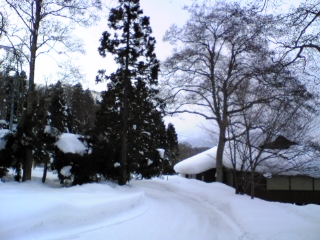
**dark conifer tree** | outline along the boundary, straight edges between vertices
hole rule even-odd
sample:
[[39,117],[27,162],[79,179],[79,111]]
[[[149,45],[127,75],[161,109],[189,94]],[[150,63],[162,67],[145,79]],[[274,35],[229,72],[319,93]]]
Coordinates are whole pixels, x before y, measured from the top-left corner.
[[71,104],[70,117],[71,115],[70,124],[71,124],[70,127],[72,133],[83,133],[84,130],[82,124],[83,113],[82,111],[83,101],[84,101],[82,97],[83,93],[83,89],[81,84],[79,83],[73,87],[73,89],[71,99]]
[[[145,149],[144,144],[147,140],[142,138],[149,136],[148,132],[144,132],[144,124],[150,124],[147,119],[155,107],[154,97],[157,92],[157,82],[159,63],[154,52],[155,44],[155,39],[149,35],[153,32],[150,26],[149,17],[143,16],[143,12],[140,8],[139,0],[119,0],[119,5],[115,8],[111,9],[109,17],[109,24],[110,32],[105,31],[101,39],[101,44],[99,48],[99,52],[101,56],[106,56],[107,52],[113,54],[115,60],[119,66],[118,70],[105,78],[109,80],[108,89],[104,94],[102,104],[110,104],[108,107],[102,106],[106,111],[100,113],[109,117],[99,116],[110,120],[111,116],[115,118],[108,122],[103,125],[109,125],[104,129],[105,135],[109,138],[113,135],[117,142],[121,141],[121,145],[120,160],[121,175],[119,179],[119,184],[124,186],[129,178],[129,171],[135,171],[142,162],[133,161],[131,156],[136,156],[140,150],[140,156]],[[105,71],[99,70],[100,75],[96,78],[101,80],[104,76]],[[116,126],[110,124],[116,122]],[[135,146],[141,144],[141,148]],[[112,37],[110,31],[114,33]],[[115,128],[110,130],[111,126]],[[133,144],[136,140],[136,145]]]
[[48,96],[49,89],[37,89],[36,94],[36,101],[34,102],[35,106],[32,108],[35,109],[32,121],[34,125],[33,128],[34,138],[34,151],[33,156],[36,163],[44,163],[44,169],[43,173],[42,182],[45,182],[48,166],[50,169],[51,161],[53,160],[55,147],[54,143],[56,142],[57,138],[59,133],[52,131],[51,125],[51,115],[48,111],[51,100]]
[[157,131],[158,125],[162,123],[161,115],[156,109],[153,102],[150,101],[148,91],[146,91],[146,84],[142,81],[137,81],[132,89],[132,96],[129,103],[130,114],[128,124],[129,122],[130,129],[128,129],[128,157],[130,160],[127,164],[127,168],[129,172],[134,173],[144,178],[149,178],[156,175],[159,175],[160,167],[160,158],[157,149],[160,147],[159,142],[160,142],[159,133],[157,136]]
[[83,134],[94,125],[94,121],[96,108],[94,100],[90,90],[83,90],[83,86],[79,83],[74,86],[72,91],[70,105],[71,105],[69,117],[70,121],[70,130],[72,133]]
[[85,130],[84,132],[87,131],[91,130],[93,128],[95,120],[95,114],[97,110],[97,105],[90,90],[88,89],[84,91],[82,95],[83,100],[82,111],[82,116],[83,118],[81,120],[82,125]]
[[168,159],[168,161],[165,166],[165,172],[166,174],[170,174],[174,173],[173,166],[178,162],[178,158],[180,154],[179,149],[178,138],[173,124],[169,123],[166,131],[167,139],[166,155]]
[[[0,73],[0,102],[1,100],[0,109],[0,120],[6,120],[7,124],[1,124],[0,128],[10,128],[9,125],[11,113],[13,113],[12,117],[13,125],[21,123],[20,119],[23,109],[24,105],[25,91],[26,77],[24,72],[19,73],[14,76],[9,76],[9,71],[14,70],[10,68],[8,72],[6,71]],[[22,168],[24,163],[22,155],[23,155],[25,150],[25,146],[30,143],[29,139],[22,134],[21,127],[18,127],[19,133],[14,126],[11,133],[5,135],[1,145],[0,156],[0,176],[4,176],[8,171],[6,170],[10,167],[14,169],[16,173],[15,180],[20,181],[21,179]],[[3,149],[1,148],[6,147]]]
[[69,111],[63,89],[62,83],[59,80],[56,84],[51,87],[52,94],[51,98],[51,102],[48,109],[49,115],[49,125],[54,128],[61,133],[69,132],[69,130],[68,125],[69,127],[68,119]]
[[[105,91],[101,93],[102,100],[100,104],[100,107],[96,114],[95,130],[94,139],[93,153],[95,161],[97,161],[100,166],[101,174],[105,176],[108,179],[119,179],[120,170],[119,166],[121,155],[121,127],[122,119],[120,113],[121,104],[117,96],[114,91],[110,91]],[[111,90],[112,85],[112,81],[108,85]]]
[[[152,141],[150,141],[150,150],[153,150],[153,157],[150,158],[154,161],[153,162],[152,164],[148,166],[148,172],[152,173],[152,176],[162,175],[165,166],[167,161],[165,153],[167,144],[167,138],[165,125],[163,120],[162,115],[159,111],[153,111],[151,115],[150,124],[150,130]],[[152,177],[150,176],[144,176],[147,177]]]

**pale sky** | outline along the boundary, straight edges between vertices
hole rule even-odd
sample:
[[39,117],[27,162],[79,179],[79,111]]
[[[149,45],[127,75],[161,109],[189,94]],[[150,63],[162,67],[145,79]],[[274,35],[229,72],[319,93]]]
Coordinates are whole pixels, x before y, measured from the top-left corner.
[[[150,17],[151,26],[153,31],[153,36],[157,39],[156,52],[159,60],[163,60],[170,55],[171,47],[169,43],[162,42],[162,39],[167,29],[169,29],[170,25],[174,23],[182,26],[188,18],[188,13],[181,8],[185,5],[190,5],[193,0],[140,0],[140,5],[143,10],[145,15]],[[95,78],[99,69],[111,69],[116,66],[113,61],[113,57],[111,56],[104,59],[99,55],[97,50],[100,43],[99,41],[104,31],[109,30],[107,24],[107,16],[101,18],[101,21],[95,26],[88,28],[80,28],[74,33],[85,42],[86,55],[76,55],[79,59],[75,61],[75,65],[80,65],[82,66],[88,82],[85,87],[89,87],[96,90],[104,90],[106,86],[97,86],[95,83]],[[45,75],[57,68],[57,63],[52,57],[40,56],[37,60],[37,64],[36,83],[43,83],[43,75]],[[116,1],[112,0],[114,6]]]
[[[182,26],[186,21],[188,17],[187,11],[181,9],[185,5],[191,5],[194,0],[140,0],[140,5],[143,10],[145,15],[150,17],[151,26],[153,31],[153,36],[157,39],[156,52],[159,60],[163,60],[170,55],[172,47],[169,43],[164,43],[162,40],[166,30],[168,30],[171,24],[175,24]],[[107,16],[101,18],[101,21],[94,26],[87,29],[83,28],[79,28],[74,34],[83,40],[85,45],[86,55],[77,55],[78,59],[73,61],[74,65],[78,65],[82,66],[83,71],[86,75],[87,82],[84,84],[84,88],[89,87],[92,89],[100,91],[105,89],[105,84],[97,85],[95,83],[95,78],[99,69],[105,69],[109,72],[112,72],[117,68],[113,61],[112,55],[104,59],[99,55],[97,49],[100,43],[99,41],[104,31],[108,30],[107,21]],[[44,75],[48,75],[50,72],[54,73],[58,68],[56,61],[52,57],[40,56],[37,61],[36,83],[43,83]],[[115,0],[105,0],[104,3],[112,2],[111,6],[115,6],[118,2]],[[53,83],[57,80],[53,78],[51,83]],[[289,3],[297,2],[298,0],[291,1]],[[107,15],[108,13],[103,14]]]
[[[182,26],[188,18],[188,12],[181,9],[185,5],[191,5],[194,0],[140,0],[140,5],[143,10],[145,15],[150,17],[151,26],[153,31],[153,36],[157,39],[156,49],[156,53],[160,61],[165,60],[165,58],[171,54],[172,46],[168,43],[162,41],[165,31],[169,29],[170,25],[175,24]],[[75,35],[82,39],[85,45],[86,55],[77,55],[77,59],[73,57],[72,64],[81,67],[86,76],[86,81],[83,85],[85,89],[89,87],[91,89],[101,91],[106,89],[106,83],[102,83],[98,85],[95,84],[95,78],[99,69],[106,69],[108,73],[113,72],[116,68],[112,55],[104,59],[99,55],[97,50],[100,44],[99,40],[105,30],[109,30],[107,24],[107,12],[96,25],[86,29],[82,28],[75,31]],[[202,146],[204,140],[206,146],[211,145],[207,143],[213,138],[203,128],[198,126],[204,125],[208,128],[213,128],[211,123],[198,116],[188,114],[184,114],[173,118],[165,117],[166,123],[173,122],[181,141],[198,142],[197,146]],[[36,77],[35,82],[45,84],[44,78],[52,73],[53,77],[48,82],[48,84],[54,83],[58,80],[53,76],[59,68],[56,60],[60,58],[60,54],[55,58],[41,55],[37,58],[36,67]],[[115,0],[105,0],[102,2],[112,2],[113,6],[118,2]],[[290,4],[299,2],[301,0],[290,0]],[[238,0],[238,2],[244,2],[244,0]]]
[[[192,0],[140,0],[140,5],[143,10],[145,15],[150,17],[151,26],[153,31],[153,35],[156,39],[156,53],[159,60],[163,60],[171,54],[172,46],[168,43],[164,43],[162,40],[166,30],[173,24],[181,26],[185,23],[188,17],[187,11],[181,9],[183,6],[192,4]],[[86,76],[87,83],[83,84],[84,88],[88,88],[99,91],[106,89],[106,83],[102,83],[98,85],[95,84],[95,78],[99,69],[105,69],[109,72],[113,72],[117,67],[114,63],[112,55],[104,59],[99,55],[97,50],[100,44],[99,40],[105,30],[109,30],[107,24],[108,24],[107,17],[102,17],[100,22],[96,25],[87,29],[82,28],[76,30],[76,35],[82,39],[86,46],[86,55],[78,55],[79,60],[75,60],[75,65],[81,65]],[[189,114],[181,114],[176,117],[166,117],[165,120],[166,125],[170,122],[174,124],[179,137],[179,142],[189,142],[196,146],[213,146],[211,142],[211,136],[201,126],[208,123],[202,117]],[[58,69],[56,62],[51,57],[39,57],[37,61],[36,83],[43,83],[43,76]],[[53,83],[57,80],[53,78],[49,83]]]
[[[185,5],[189,5],[194,1],[190,0],[140,0],[140,4],[145,16],[150,16],[150,20],[153,34],[157,41],[156,48],[156,53],[160,61],[163,60],[170,55],[172,47],[169,43],[165,43],[162,41],[165,31],[169,29],[170,25],[175,24],[182,26],[186,21],[188,17],[187,11],[181,9]],[[106,89],[106,82],[98,85],[95,84],[95,78],[99,69],[105,69],[109,72],[113,72],[116,68],[112,55],[104,59],[98,53],[97,49],[100,43],[99,41],[104,31],[109,30],[107,24],[107,17],[102,17],[101,21],[95,26],[85,29],[82,28],[76,31],[76,35],[83,39],[86,46],[86,55],[80,56],[78,60],[74,60],[75,65],[81,65],[86,76],[87,81],[84,85],[84,88],[90,87],[88,88],[99,91]],[[202,127],[198,127],[204,124],[208,128],[213,125],[202,118],[203,117],[188,114],[184,114],[179,117],[169,118],[170,117],[165,118],[166,123],[172,122],[175,126],[177,132],[179,136],[179,141],[185,141],[194,142],[194,145],[202,146],[203,145],[209,146],[211,137]],[[37,59],[36,83],[43,82],[43,75],[53,72],[57,69],[57,65],[53,59],[48,57],[42,57]],[[114,5],[116,1],[112,0]],[[203,141],[208,143],[202,143]]]
[[[171,47],[169,43],[164,43],[162,40],[166,30],[169,29],[170,25],[174,23],[182,26],[188,18],[187,12],[182,10],[182,7],[193,2],[190,0],[141,0],[140,3],[145,15],[150,17],[151,26],[153,31],[153,35],[156,39],[157,42],[156,47],[156,53],[159,60],[163,60],[170,55]],[[82,29],[78,32],[79,36],[85,41],[87,54],[80,59],[81,65],[83,65],[89,82],[90,88],[101,90],[101,88],[95,85],[94,80],[99,69],[110,69],[114,63],[111,56],[104,59],[99,55],[97,49],[100,43],[99,41],[104,31],[109,30],[107,26],[107,17],[101,19],[100,23],[96,26],[92,27],[89,29]],[[105,89],[104,85],[102,89]]]

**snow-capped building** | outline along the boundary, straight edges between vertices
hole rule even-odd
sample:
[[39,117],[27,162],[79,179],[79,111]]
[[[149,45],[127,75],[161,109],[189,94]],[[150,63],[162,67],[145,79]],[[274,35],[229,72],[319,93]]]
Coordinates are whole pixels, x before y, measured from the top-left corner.
[[[296,204],[313,203],[320,204],[320,158],[313,158],[313,155],[304,154],[288,160],[288,157],[299,151],[300,146],[294,145],[282,147],[287,151],[278,151],[277,154],[271,155],[269,159],[267,153],[262,156],[267,158],[255,169],[255,178],[259,179],[255,185],[255,196],[264,199],[274,201],[298,203]],[[201,180],[207,182],[212,182],[216,181],[216,156],[217,146],[206,151],[184,160],[178,163],[174,166],[174,170],[183,177]],[[241,171],[241,165],[237,163],[234,169],[231,159],[226,150],[223,158],[224,174],[224,183],[235,188],[239,182],[239,178],[249,177],[250,173],[250,168],[248,167]],[[244,192],[250,194],[250,182]],[[270,148],[269,154],[272,150]]]
[[[215,182],[216,155],[217,147],[213,147],[213,148],[186,159],[176,164],[174,167],[175,172],[180,174],[183,177],[201,180],[207,182]],[[231,160],[225,154],[224,159],[224,165],[228,168],[232,169]]]

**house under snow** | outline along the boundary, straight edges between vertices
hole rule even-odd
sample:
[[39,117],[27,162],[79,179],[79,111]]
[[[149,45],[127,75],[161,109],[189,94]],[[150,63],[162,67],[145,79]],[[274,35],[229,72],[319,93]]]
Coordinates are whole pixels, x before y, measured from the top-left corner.
[[[259,181],[255,188],[255,197],[267,200],[300,204],[304,204],[311,203],[320,204],[320,159],[311,161],[306,164],[301,164],[299,169],[295,169],[293,165],[299,166],[299,162],[303,161],[301,158],[293,163],[285,160],[280,157],[272,157],[264,162],[263,166],[259,166],[256,168],[255,175],[259,177]],[[212,182],[216,181],[216,154],[217,146],[206,151],[184,160],[178,163],[174,166],[174,170],[183,177],[201,180],[207,182]],[[223,161],[224,171],[224,183],[235,188],[235,177],[243,176],[250,173],[247,173],[240,172],[239,169],[233,171],[233,166],[229,156],[225,152]],[[249,195],[250,186],[246,191]]]

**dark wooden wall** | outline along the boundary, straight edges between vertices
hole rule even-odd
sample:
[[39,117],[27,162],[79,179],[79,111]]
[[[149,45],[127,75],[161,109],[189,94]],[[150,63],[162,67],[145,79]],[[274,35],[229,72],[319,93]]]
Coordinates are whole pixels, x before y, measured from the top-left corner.
[[[320,191],[306,191],[300,190],[302,191],[288,190],[267,190],[266,178],[261,177],[255,186],[255,192],[254,197],[269,201],[288,203],[291,203],[299,205],[312,204],[320,204]],[[197,179],[208,183],[217,181],[215,176],[216,172],[215,168],[196,175]],[[224,183],[234,188],[234,184],[230,184],[230,179],[227,178],[227,174],[231,173],[229,169],[224,172]],[[246,190],[246,194],[250,195],[250,187]]]

